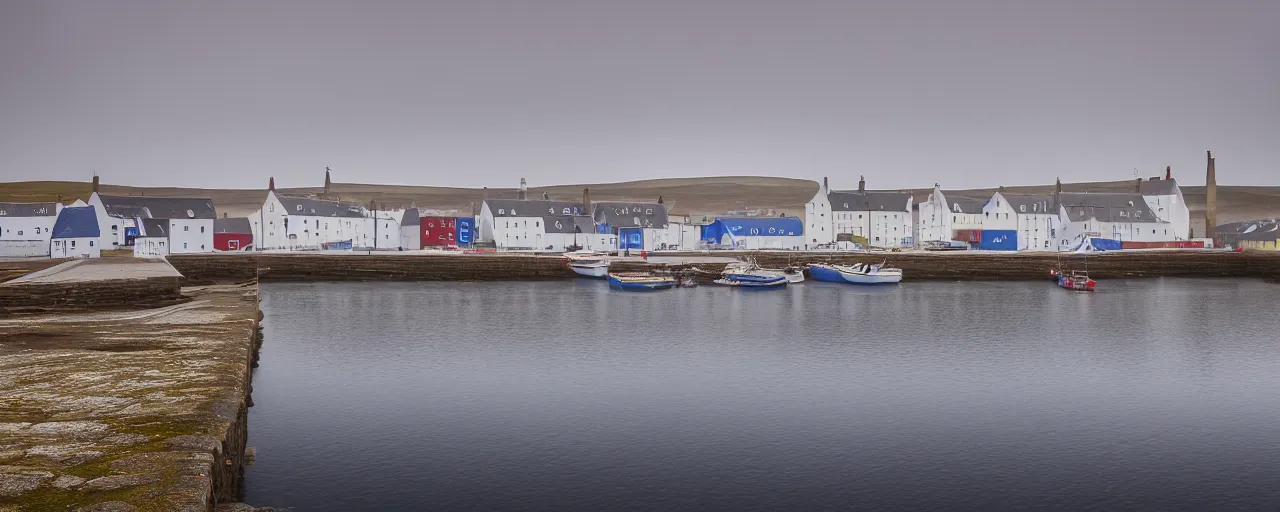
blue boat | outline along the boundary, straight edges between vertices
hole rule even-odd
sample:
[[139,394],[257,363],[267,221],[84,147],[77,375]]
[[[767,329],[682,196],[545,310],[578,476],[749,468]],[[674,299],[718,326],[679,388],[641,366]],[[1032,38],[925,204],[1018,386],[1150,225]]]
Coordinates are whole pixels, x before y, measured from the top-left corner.
[[789,283],[785,276],[764,276],[748,274],[726,274],[723,278],[715,281],[718,284],[743,288],[760,289],[783,288]]
[[827,265],[819,264],[808,264],[807,269],[811,278],[817,281],[839,283],[847,283],[843,275],[837,270]]
[[643,291],[662,290],[669,289],[675,286],[676,282],[675,278],[653,276],[645,274],[627,274],[611,273],[607,275],[610,288],[626,291]]

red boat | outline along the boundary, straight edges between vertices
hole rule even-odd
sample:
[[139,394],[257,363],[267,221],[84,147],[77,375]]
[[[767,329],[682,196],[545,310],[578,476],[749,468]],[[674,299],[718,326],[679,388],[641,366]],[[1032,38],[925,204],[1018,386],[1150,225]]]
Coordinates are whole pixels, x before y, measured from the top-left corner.
[[1095,291],[1096,282],[1088,276],[1088,272],[1078,271],[1073,271],[1069,275],[1054,271],[1057,276],[1057,283],[1060,287],[1076,291]]

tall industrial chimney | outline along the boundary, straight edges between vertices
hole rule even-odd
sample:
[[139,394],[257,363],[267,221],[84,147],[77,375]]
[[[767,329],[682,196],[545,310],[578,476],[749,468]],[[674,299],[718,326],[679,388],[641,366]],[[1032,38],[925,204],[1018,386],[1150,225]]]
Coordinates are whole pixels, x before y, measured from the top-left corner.
[[1213,240],[1216,236],[1216,203],[1217,197],[1215,159],[1212,155],[1211,151],[1207,151],[1206,196],[1205,227],[1205,236]]
[[520,181],[518,192],[518,200],[527,200],[527,184],[526,179],[522,177]]
[[326,198],[329,195],[331,186],[330,167],[326,166],[325,178],[324,183],[323,194]]

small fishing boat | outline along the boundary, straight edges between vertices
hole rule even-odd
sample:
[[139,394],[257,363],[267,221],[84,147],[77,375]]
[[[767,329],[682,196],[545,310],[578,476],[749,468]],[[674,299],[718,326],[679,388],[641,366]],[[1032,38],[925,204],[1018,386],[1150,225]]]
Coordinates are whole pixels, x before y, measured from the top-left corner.
[[605,278],[608,274],[608,270],[610,263],[606,255],[592,251],[581,250],[563,254],[563,256],[571,270],[582,276],[592,278]]
[[770,278],[775,277],[782,277],[790,283],[798,283],[804,281],[803,267],[788,267],[781,269],[766,269],[761,267],[752,260],[743,262],[737,262],[726,265],[723,275],[727,276],[732,275],[751,275]]
[[842,282],[856,284],[890,284],[899,283],[904,275],[901,269],[885,267],[881,264],[871,264],[861,263],[849,266],[829,264],[815,264],[807,265],[810,276],[819,281],[830,282]]
[[1087,272],[1079,271],[1074,271],[1069,274],[1059,273],[1057,284],[1063,288],[1075,291],[1094,291],[1097,283],[1090,277]]
[[656,276],[640,273],[609,273],[608,278],[609,286],[612,288],[627,291],[646,291],[670,289],[676,285],[676,278]]
[[782,288],[788,285],[788,280],[782,275],[768,277],[751,275],[735,274],[731,274],[715,281],[718,284],[743,288],[754,289],[771,289]]

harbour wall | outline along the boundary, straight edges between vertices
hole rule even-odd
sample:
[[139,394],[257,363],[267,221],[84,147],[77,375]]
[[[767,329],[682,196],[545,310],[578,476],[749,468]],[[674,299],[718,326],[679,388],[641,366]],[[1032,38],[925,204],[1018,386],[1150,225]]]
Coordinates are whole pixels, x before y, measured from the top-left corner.
[[131,279],[114,279],[23,284],[11,283],[0,285],[0,311],[12,313],[26,313],[44,311],[71,311],[128,308],[145,308],[158,307],[186,301],[180,290],[185,281],[181,275]]
[[[708,254],[653,253],[671,262],[686,257],[691,263],[653,263],[633,259],[616,261],[611,268],[615,271],[697,270],[714,275],[724,268],[724,263],[695,262],[705,256],[753,258],[765,268],[812,263],[884,263],[904,270],[907,280],[1044,280],[1052,269],[1087,270],[1096,278],[1181,277],[1280,277],[1280,253],[1160,250],[1088,254],[1058,253],[999,254],[962,252],[944,253],[717,252]],[[451,281],[567,279],[575,276],[560,258],[551,256],[503,255],[307,254],[251,254],[175,255],[168,258],[171,264],[192,283],[239,282],[258,278],[264,281],[440,280]]]

